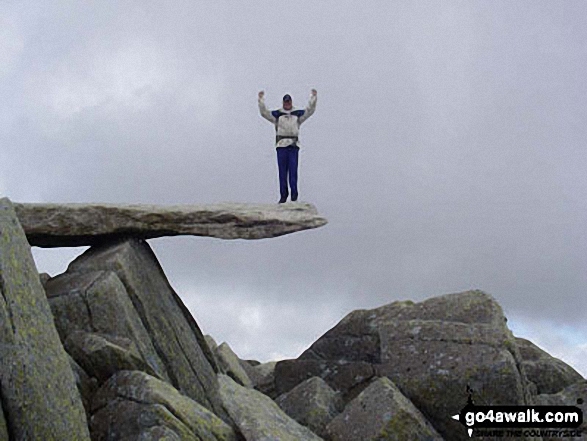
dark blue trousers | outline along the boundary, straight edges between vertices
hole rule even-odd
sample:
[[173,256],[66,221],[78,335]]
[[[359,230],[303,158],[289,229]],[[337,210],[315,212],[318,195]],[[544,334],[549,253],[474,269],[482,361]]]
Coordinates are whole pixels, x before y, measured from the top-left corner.
[[286,200],[289,194],[288,189],[288,179],[291,192],[292,200],[296,200],[298,196],[297,179],[298,159],[299,147],[295,146],[289,146],[287,147],[280,147],[276,148],[279,174],[280,191],[281,199],[282,201]]

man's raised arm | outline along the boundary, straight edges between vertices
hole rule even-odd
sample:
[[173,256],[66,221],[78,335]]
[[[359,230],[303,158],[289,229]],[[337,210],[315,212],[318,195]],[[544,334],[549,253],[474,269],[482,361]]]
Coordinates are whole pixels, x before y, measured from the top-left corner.
[[303,123],[303,122],[311,116],[312,116],[316,109],[317,97],[317,93],[316,89],[312,89],[311,94],[308,105],[306,106],[304,114],[300,117],[299,118],[299,124]]
[[276,123],[276,119],[267,108],[265,104],[264,97],[264,91],[260,91],[258,94],[258,103],[261,116],[268,120],[270,122],[274,124]]

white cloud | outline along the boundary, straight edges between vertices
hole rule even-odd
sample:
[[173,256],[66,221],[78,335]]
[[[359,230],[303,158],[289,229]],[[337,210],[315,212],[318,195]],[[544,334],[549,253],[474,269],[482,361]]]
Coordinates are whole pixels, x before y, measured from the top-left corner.
[[336,308],[312,308],[302,303],[297,304],[264,300],[243,288],[234,287],[228,290],[224,287],[200,285],[199,286],[179,287],[178,292],[200,327],[204,334],[210,334],[219,344],[225,340],[242,359],[256,359],[263,362],[297,357],[321,335],[343,317],[337,315]]
[[121,106],[133,109],[144,109],[153,104],[152,97],[176,77],[175,69],[157,48],[137,42],[125,42],[113,50],[103,47],[90,47],[88,57],[75,63],[65,57],[55,71],[46,78],[47,92],[45,97],[50,108],[62,118],[66,118],[87,108],[105,105],[114,108]]
[[0,78],[13,70],[16,66],[16,62],[24,47],[24,39],[20,28],[18,24],[19,22],[15,19],[14,15],[10,13],[5,6],[0,6],[0,40],[3,44],[0,44]]
[[41,108],[47,109],[60,119],[69,119],[88,109],[99,109],[108,116],[130,112],[159,111],[161,102],[172,103],[175,110],[187,107],[196,107],[201,120],[208,121],[216,116],[222,84],[222,76],[201,73],[181,60],[172,52],[167,52],[154,41],[117,41],[115,45],[98,42],[89,42],[78,49],[79,53],[64,55],[50,72],[39,70],[29,74],[27,91],[30,110]]

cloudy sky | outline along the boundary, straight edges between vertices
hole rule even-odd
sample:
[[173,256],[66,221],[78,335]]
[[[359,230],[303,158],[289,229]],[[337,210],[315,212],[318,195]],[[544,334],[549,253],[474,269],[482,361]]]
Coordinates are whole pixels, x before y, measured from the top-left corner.
[[[433,296],[476,288],[490,293],[500,302],[515,334],[530,339],[587,375],[587,151],[587,89],[584,69],[587,64],[587,4],[583,1],[327,1],[102,1],[0,1],[0,193],[20,202],[89,202],[183,204],[227,201],[275,203],[279,197],[272,126],[258,115],[256,92],[265,90],[268,107],[277,108],[284,93],[292,94],[296,106],[304,107],[312,88],[319,90],[317,112],[302,127],[299,199],[314,203],[330,223],[325,228],[272,239],[247,242],[191,237],[160,238],[150,242],[171,282],[195,316],[204,332],[229,343],[241,357],[266,360],[296,356],[353,309],[374,307],[401,299],[422,300]],[[58,275],[82,249],[34,250],[39,270]]]

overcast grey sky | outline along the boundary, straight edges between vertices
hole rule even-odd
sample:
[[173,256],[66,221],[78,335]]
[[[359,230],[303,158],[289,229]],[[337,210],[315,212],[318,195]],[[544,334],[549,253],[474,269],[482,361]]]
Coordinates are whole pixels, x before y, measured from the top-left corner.
[[[279,199],[273,127],[258,115],[257,92],[264,89],[268,106],[276,109],[284,93],[292,94],[295,106],[305,106],[312,87],[318,90],[317,112],[301,127],[300,200],[314,203],[330,223],[324,228],[274,239],[250,242],[188,237],[164,238],[150,241],[170,281],[193,313],[204,332],[229,343],[241,357],[265,360],[296,356],[352,309],[376,307],[399,299],[423,300],[428,297],[475,288],[489,292],[500,302],[516,335],[527,337],[587,375],[587,177],[586,134],[587,3],[583,1],[340,1],[123,1],[0,1],[0,193],[21,202],[205,203],[225,201],[274,203]],[[56,275],[83,249],[33,250],[39,269]]]

